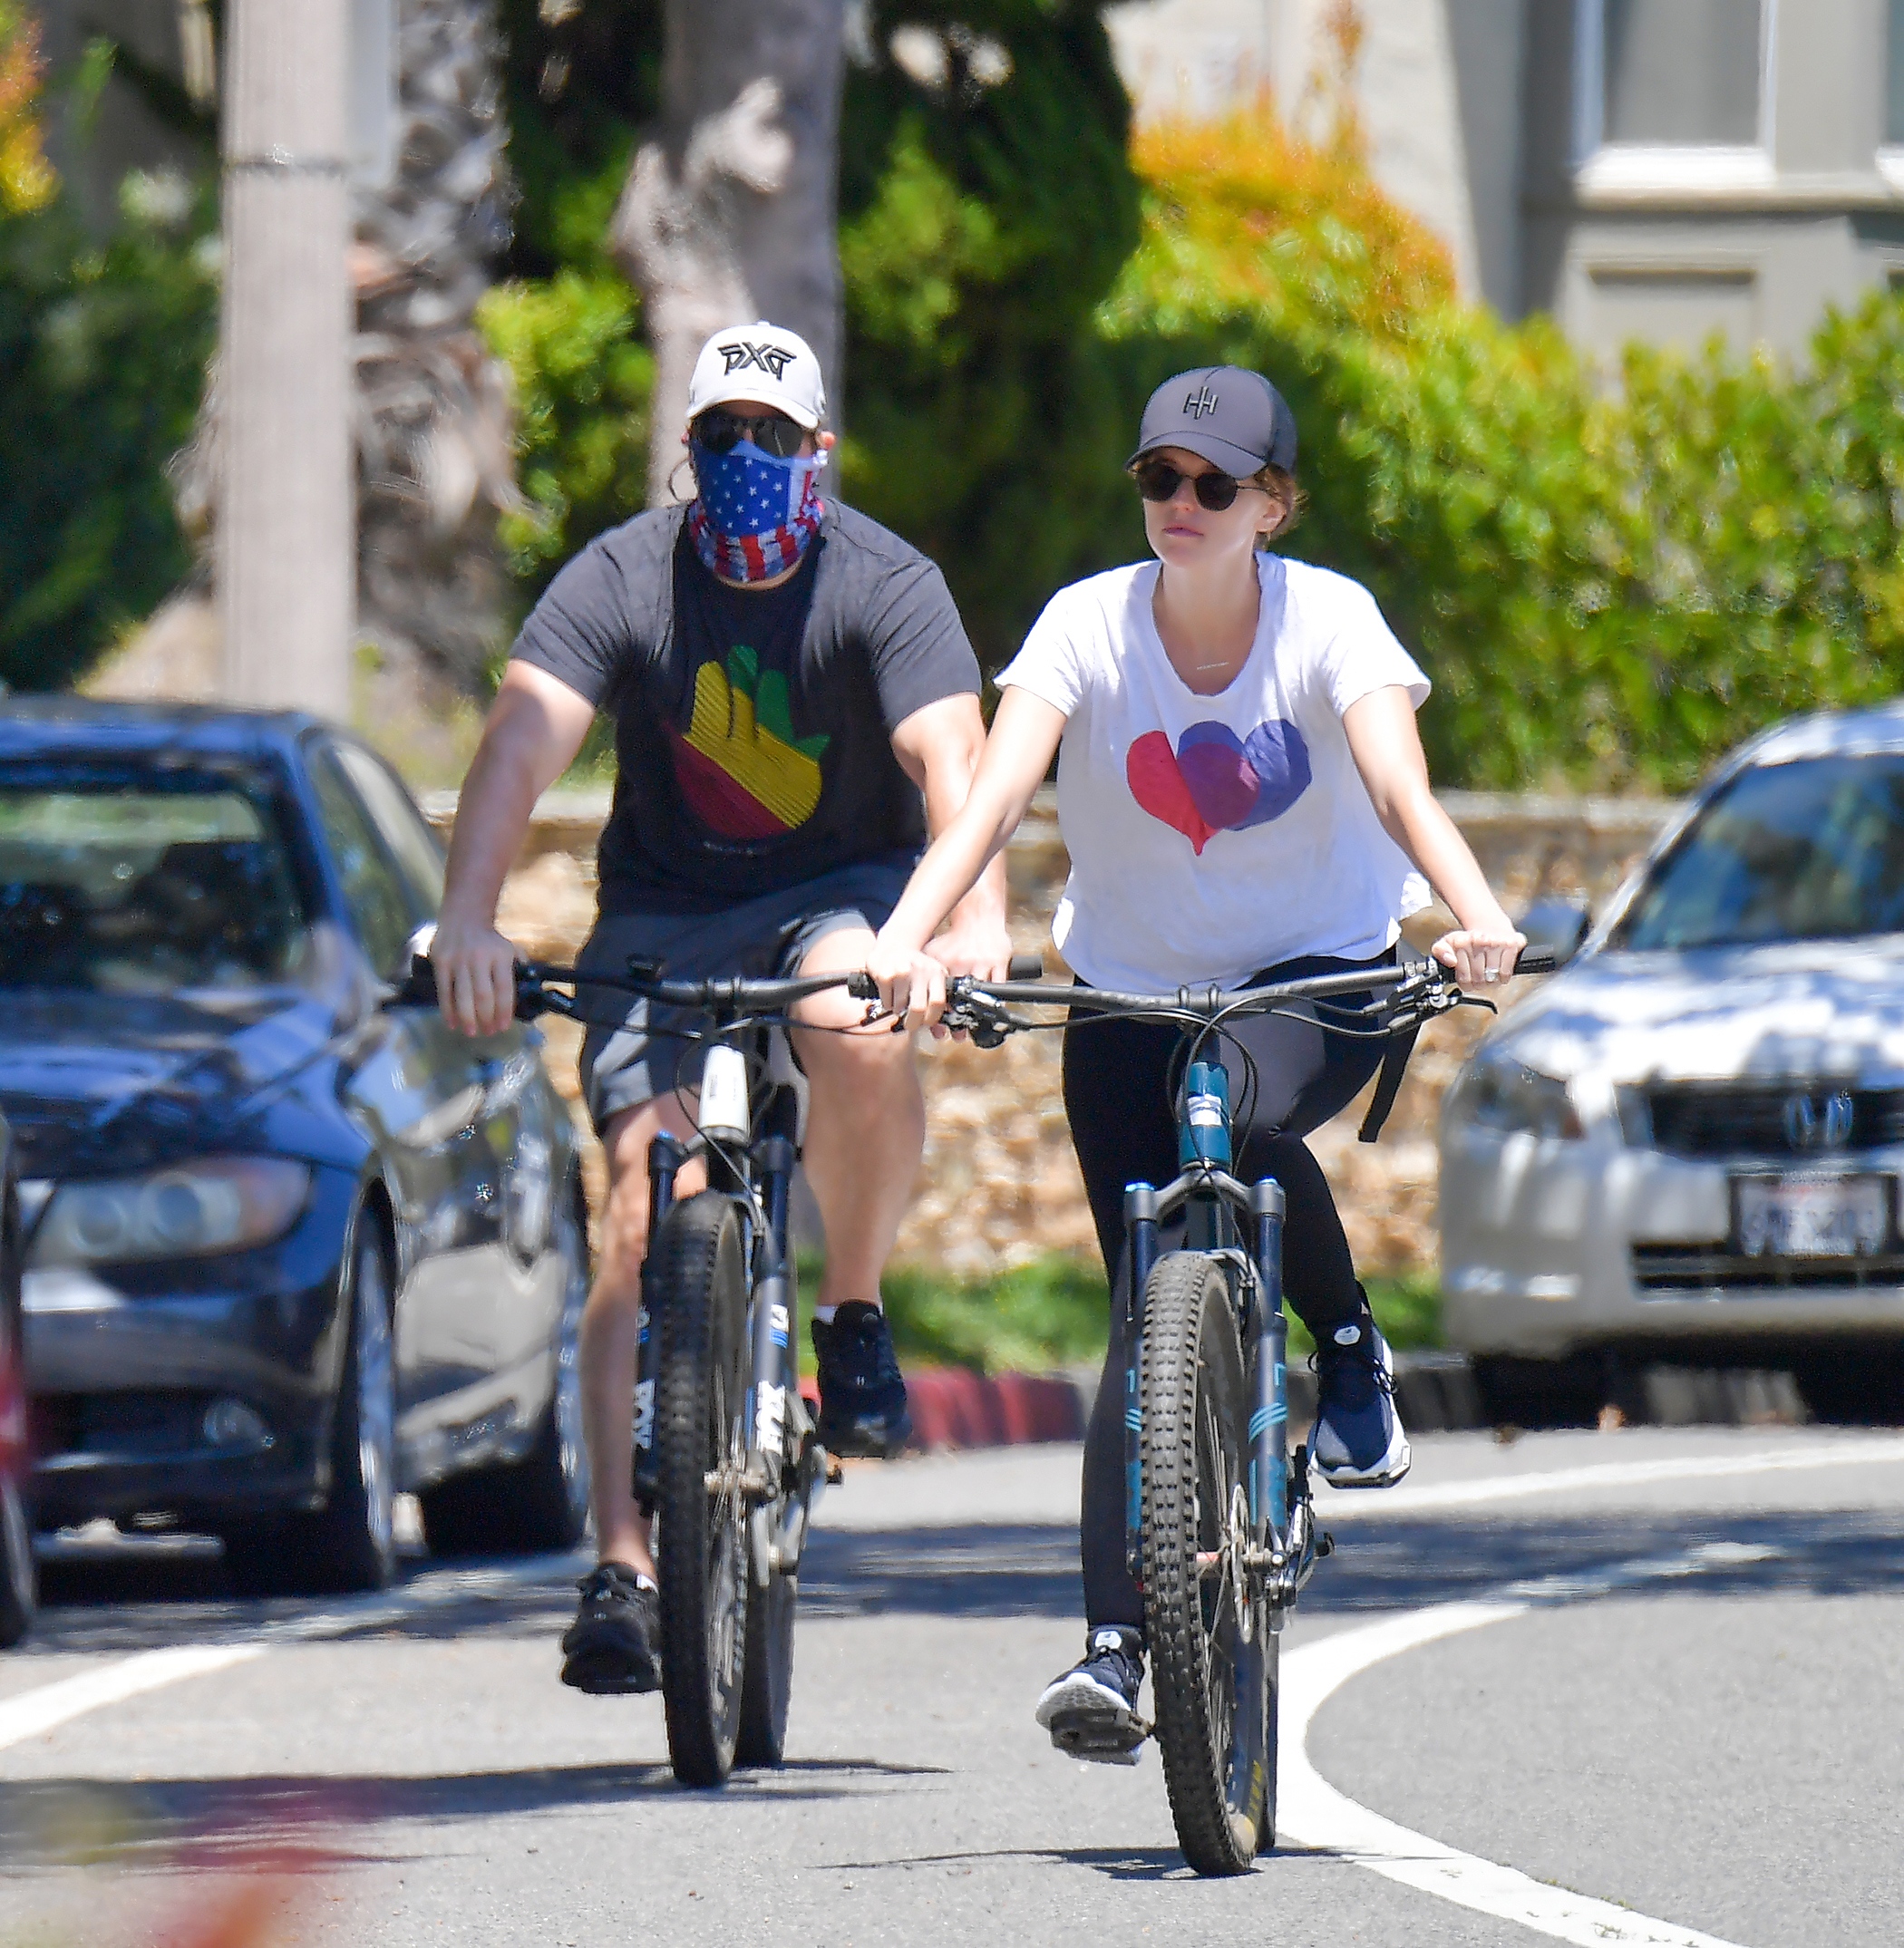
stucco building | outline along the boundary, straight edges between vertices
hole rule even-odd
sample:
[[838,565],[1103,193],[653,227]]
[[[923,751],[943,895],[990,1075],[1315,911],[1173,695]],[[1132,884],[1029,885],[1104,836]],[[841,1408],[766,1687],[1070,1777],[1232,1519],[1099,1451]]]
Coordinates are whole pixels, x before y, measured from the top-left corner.
[[[1581,344],[1608,354],[1629,337],[1692,344],[1717,331],[1740,348],[1756,342],[1800,356],[1827,303],[1852,304],[1869,286],[1904,277],[1904,0],[1358,0],[1365,37],[1355,83],[1379,179],[1447,238],[1464,289],[1511,317],[1549,310]],[[1320,55],[1326,0],[1135,0],[1108,10],[1122,67],[1141,115],[1212,112],[1270,85],[1286,112],[1297,114]]]

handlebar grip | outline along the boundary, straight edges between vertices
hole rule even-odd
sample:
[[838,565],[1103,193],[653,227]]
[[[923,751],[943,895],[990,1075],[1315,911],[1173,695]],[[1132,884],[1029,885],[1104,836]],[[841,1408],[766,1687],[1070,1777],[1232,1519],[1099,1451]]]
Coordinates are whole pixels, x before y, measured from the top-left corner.
[[850,974],[847,981],[847,992],[851,998],[863,1001],[877,1001],[880,998],[879,986],[869,974],[862,969]]
[[1514,974],[1530,975],[1550,974],[1558,972],[1559,964],[1554,954],[1549,950],[1532,950],[1521,954],[1516,961]]
[[400,1004],[435,1007],[438,1003],[438,993],[433,965],[426,955],[413,955],[409,975],[399,988],[394,998]]
[[1042,955],[1013,955],[1009,962],[1006,979],[1014,983],[1034,983],[1044,979],[1044,965]]

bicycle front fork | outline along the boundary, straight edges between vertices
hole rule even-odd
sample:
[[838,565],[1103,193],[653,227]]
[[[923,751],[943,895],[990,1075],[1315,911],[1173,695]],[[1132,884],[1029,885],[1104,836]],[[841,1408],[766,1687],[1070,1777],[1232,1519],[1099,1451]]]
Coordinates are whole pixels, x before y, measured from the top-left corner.
[[[1249,1323],[1256,1334],[1255,1389],[1248,1431],[1248,1486],[1252,1546],[1267,1549],[1284,1533],[1288,1517],[1287,1354],[1287,1323],[1283,1306],[1281,1236],[1286,1209],[1286,1196],[1277,1181],[1265,1178],[1250,1192],[1258,1300]],[[1141,1585],[1142,1488],[1141,1375],[1145,1292],[1158,1256],[1159,1195],[1152,1186],[1138,1183],[1125,1188],[1124,1213],[1129,1249],[1129,1278],[1124,1315],[1125,1561],[1132,1578]]]

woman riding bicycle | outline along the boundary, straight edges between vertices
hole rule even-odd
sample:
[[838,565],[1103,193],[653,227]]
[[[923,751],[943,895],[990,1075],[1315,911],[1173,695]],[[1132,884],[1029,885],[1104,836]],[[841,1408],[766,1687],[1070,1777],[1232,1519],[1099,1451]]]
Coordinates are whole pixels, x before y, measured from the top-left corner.
[[[914,1027],[938,1019],[947,974],[921,948],[1015,829],[1056,754],[1058,809],[1072,867],[1052,935],[1079,978],[1096,986],[1163,993],[1186,984],[1249,985],[1391,964],[1404,917],[1429,903],[1431,883],[1459,922],[1433,949],[1462,984],[1505,979],[1523,945],[1456,828],[1433,797],[1413,716],[1431,687],[1365,588],[1339,575],[1266,551],[1298,511],[1294,417],[1275,387],[1255,372],[1225,366],[1180,373],[1151,396],[1131,461],[1154,561],[1112,570],[1059,591],[999,679],[1000,701],[971,795],[918,865],[868,963],[888,1006]],[[1318,1347],[1314,1467],[1336,1488],[1390,1486],[1407,1472],[1410,1449],[1394,1406],[1390,1354],[1372,1318],[1326,1180],[1302,1138],[1345,1107],[1375,1071],[1383,1045],[1284,1015],[1255,1017],[1224,1030],[1247,1052],[1237,1176],[1277,1178],[1287,1197],[1285,1292]],[[1063,1088],[1071,1130],[1107,1268],[1122,1273],[1124,1185],[1170,1182],[1179,1169],[1171,1089],[1179,1031],[1164,1022],[1077,1020],[1064,1032]],[[1102,1714],[1109,1732],[1137,1727],[1144,1603],[1124,1563],[1122,1306],[1112,1304],[1112,1340],[1085,1444],[1082,1525],[1087,1655],[1040,1698],[1039,1722]]]

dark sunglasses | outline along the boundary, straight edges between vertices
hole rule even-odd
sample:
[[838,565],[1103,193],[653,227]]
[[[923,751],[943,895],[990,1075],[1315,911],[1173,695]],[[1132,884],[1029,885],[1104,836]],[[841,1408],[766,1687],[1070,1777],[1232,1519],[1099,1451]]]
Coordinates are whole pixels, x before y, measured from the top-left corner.
[[1232,506],[1241,487],[1258,485],[1219,471],[1206,472],[1191,479],[1169,462],[1160,460],[1141,461],[1131,470],[1142,498],[1156,504],[1171,501],[1183,481],[1189,479],[1199,504],[1208,511],[1222,511]]
[[743,438],[777,458],[787,460],[797,457],[807,431],[782,414],[740,415],[720,408],[711,408],[701,413],[693,425],[694,441],[715,455],[728,452]]

